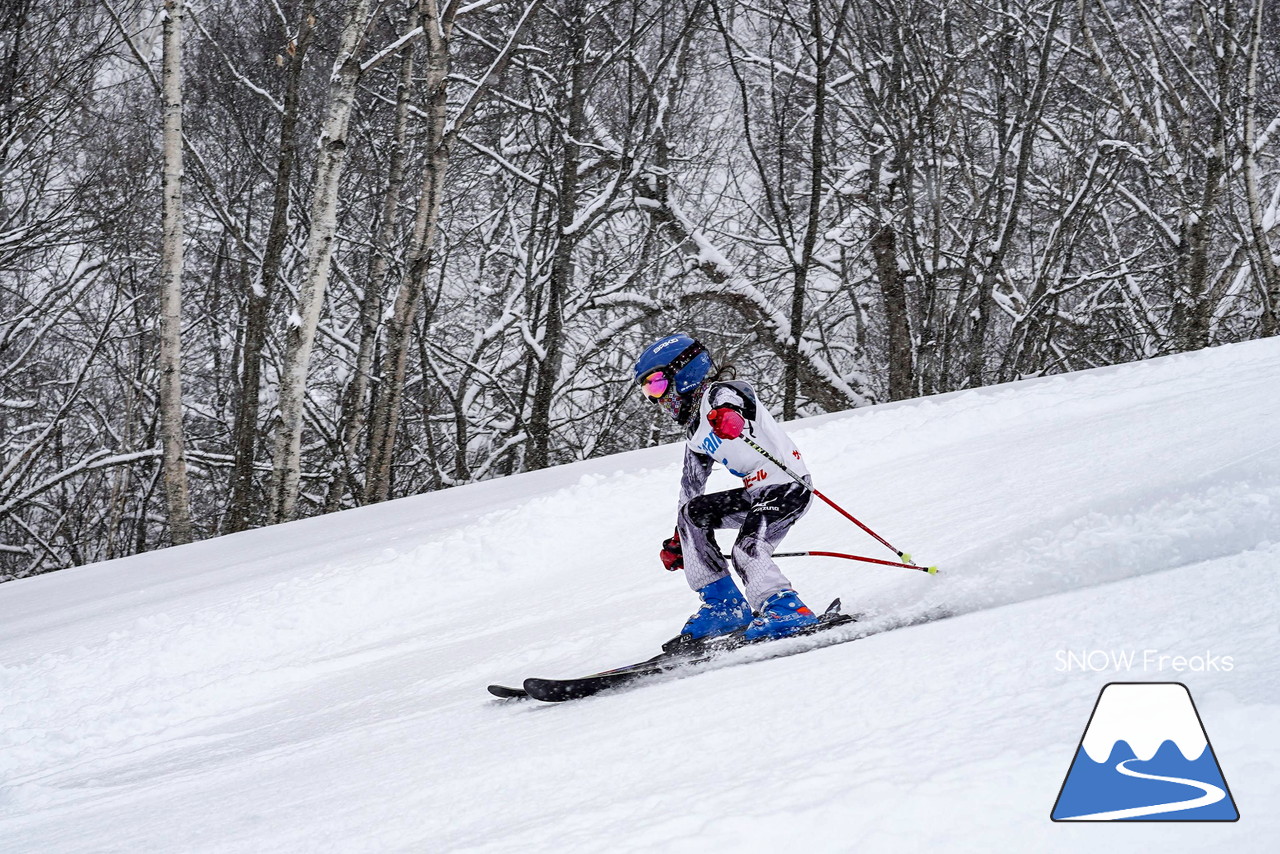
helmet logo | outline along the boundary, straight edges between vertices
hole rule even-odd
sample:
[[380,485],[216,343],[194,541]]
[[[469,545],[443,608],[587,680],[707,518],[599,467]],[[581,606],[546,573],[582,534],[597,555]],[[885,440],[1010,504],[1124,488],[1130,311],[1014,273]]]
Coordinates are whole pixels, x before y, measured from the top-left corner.
[[679,341],[679,337],[672,337],[661,342],[653,347],[653,352],[656,353]]

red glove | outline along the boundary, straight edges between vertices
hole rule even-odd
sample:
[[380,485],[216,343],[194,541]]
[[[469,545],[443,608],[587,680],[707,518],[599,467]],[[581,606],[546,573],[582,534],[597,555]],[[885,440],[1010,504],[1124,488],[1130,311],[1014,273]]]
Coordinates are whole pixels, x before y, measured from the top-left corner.
[[729,440],[738,438],[742,433],[745,426],[745,420],[740,413],[730,407],[723,407],[709,412],[707,418],[717,436],[722,439]]
[[664,565],[669,572],[684,569],[682,550],[678,529],[676,529],[672,537],[664,541],[660,557]]

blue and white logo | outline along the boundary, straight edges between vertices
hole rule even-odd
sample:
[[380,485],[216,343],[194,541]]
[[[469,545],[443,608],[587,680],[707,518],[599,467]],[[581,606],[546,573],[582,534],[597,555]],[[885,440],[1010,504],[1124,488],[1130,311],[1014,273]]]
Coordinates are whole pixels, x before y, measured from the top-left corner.
[[1050,817],[1055,821],[1101,821],[1124,820],[1167,821],[1236,821],[1240,817],[1188,689],[1181,683],[1109,683],[1100,694]]

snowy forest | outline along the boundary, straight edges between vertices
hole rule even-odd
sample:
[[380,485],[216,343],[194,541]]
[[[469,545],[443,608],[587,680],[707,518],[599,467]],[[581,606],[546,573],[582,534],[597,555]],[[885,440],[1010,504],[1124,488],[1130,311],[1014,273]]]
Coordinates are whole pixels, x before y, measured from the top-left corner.
[[674,330],[699,336],[785,419],[1203,348],[1280,332],[1280,35],[1275,4],[1237,0],[202,0],[5,0],[0,11],[0,581],[667,441],[675,437],[631,386],[630,365],[643,345]]

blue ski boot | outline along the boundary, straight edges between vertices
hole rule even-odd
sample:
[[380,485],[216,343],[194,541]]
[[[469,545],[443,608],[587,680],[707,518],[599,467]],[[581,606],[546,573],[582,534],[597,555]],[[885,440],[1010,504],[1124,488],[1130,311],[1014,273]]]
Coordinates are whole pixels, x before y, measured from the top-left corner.
[[786,637],[802,629],[819,624],[818,617],[798,597],[797,593],[790,589],[783,589],[767,599],[762,606],[759,616],[754,619],[747,628],[744,637],[748,642]]
[[752,614],[749,606],[731,576],[726,576],[705,586],[697,591],[703,603],[684,625],[680,637],[691,641],[720,636],[742,629],[750,623]]

